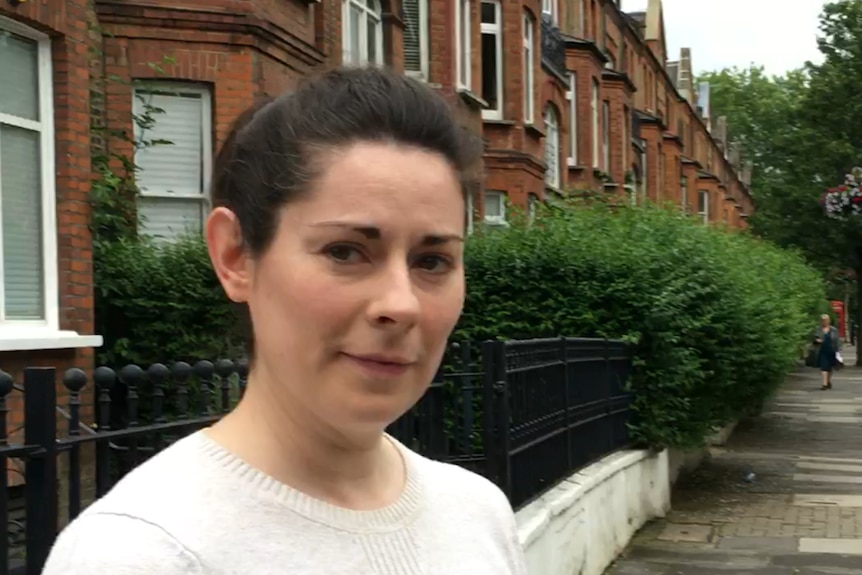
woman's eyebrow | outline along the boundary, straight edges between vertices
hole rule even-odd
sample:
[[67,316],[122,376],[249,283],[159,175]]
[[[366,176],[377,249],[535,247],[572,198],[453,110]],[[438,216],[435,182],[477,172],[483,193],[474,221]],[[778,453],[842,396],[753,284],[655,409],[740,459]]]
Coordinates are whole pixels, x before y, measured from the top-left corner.
[[[377,240],[381,239],[383,235],[380,228],[373,225],[356,222],[340,221],[327,221],[311,224],[311,227],[328,227],[345,228],[360,234],[371,240]],[[431,233],[424,236],[421,243],[427,246],[433,246],[440,245],[451,242],[464,242],[464,238],[461,234],[445,233]]]

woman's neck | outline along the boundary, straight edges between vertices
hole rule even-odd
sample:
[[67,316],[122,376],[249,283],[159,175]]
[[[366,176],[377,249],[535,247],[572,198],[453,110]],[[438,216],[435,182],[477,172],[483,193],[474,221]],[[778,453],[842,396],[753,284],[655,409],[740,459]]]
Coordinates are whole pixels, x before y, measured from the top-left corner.
[[[253,466],[281,482],[307,494],[335,505],[355,509],[376,509],[390,504],[397,500],[403,490],[406,479],[405,465],[401,453],[381,432],[358,440],[347,437],[297,407],[300,403],[281,397],[284,388],[277,383],[250,376],[245,396],[235,409],[209,430],[210,437]],[[278,395],[270,390],[279,390]]]

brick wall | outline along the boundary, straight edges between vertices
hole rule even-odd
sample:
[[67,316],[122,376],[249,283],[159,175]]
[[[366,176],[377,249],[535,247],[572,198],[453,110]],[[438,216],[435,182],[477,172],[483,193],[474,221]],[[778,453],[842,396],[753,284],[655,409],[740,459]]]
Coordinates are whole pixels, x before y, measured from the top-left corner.
[[[89,53],[92,41],[87,27],[92,21],[92,9],[86,0],[47,0],[27,3],[12,8],[6,3],[0,4],[0,16],[7,16],[23,24],[52,35],[52,43],[56,176],[56,208],[58,244],[59,326],[62,330],[70,330],[83,334],[91,334],[93,329],[93,293],[91,239],[89,231],[90,140],[88,122],[90,110]],[[31,366],[54,366],[60,373],[72,366],[90,367],[92,363],[92,350],[71,350],[0,352],[0,369],[11,374],[20,383],[22,369]],[[19,428],[22,416],[20,398],[14,392],[10,399],[10,430]]]

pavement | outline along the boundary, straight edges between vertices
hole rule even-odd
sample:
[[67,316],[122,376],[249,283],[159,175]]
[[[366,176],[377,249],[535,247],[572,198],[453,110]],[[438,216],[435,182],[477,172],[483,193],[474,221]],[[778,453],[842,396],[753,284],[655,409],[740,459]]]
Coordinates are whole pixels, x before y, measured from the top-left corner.
[[711,456],[694,472],[680,479],[674,489],[672,511],[663,519],[652,522],[638,533],[622,556],[606,571],[606,575],[862,575],[862,368],[855,367],[856,351],[845,347],[844,354],[848,367],[834,374],[832,390],[820,391],[818,371],[800,367],[766,406],[762,416],[741,422],[725,447],[711,449]]

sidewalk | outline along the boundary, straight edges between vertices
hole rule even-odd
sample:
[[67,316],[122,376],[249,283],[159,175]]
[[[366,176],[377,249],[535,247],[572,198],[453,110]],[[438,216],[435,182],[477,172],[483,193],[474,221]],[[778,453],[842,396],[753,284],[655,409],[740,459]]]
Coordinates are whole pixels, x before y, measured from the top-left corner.
[[834,374],[832,391],[819,390],[819,373],[803,367],[793,374],[760,418],[740,424],[726,447],[713,449],[711,459],[675,487],[672,511],[667,518],[653,523],[639,533],[626,553],[607,571],[607,575],[835,575],[862,574],[862,368],[855,368],[856,352],[848,347],[844,353],[848,368]]

